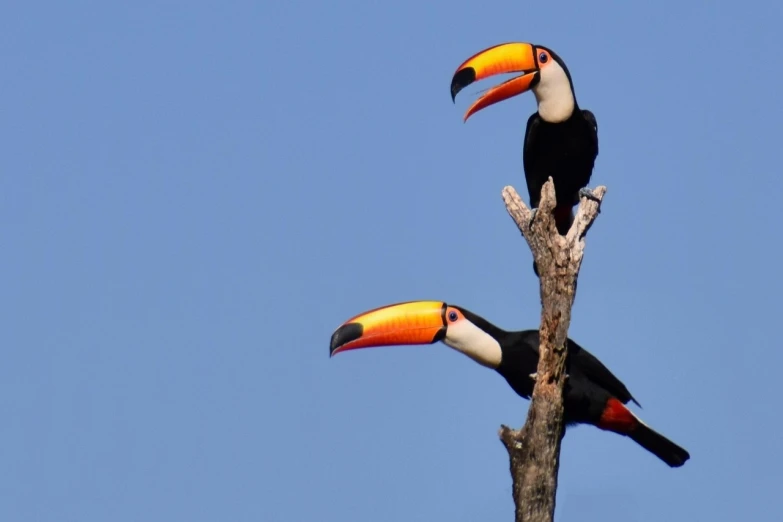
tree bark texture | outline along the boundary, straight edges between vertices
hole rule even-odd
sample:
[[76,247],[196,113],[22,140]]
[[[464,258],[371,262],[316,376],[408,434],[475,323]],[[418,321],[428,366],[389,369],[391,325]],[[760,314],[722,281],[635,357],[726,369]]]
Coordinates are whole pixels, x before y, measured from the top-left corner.
[[582,197],[572,226],[565,237],[558,234],[552,211],[555,205],[555,189],[551,178],[544,184],[539,207],[531,224],[531,212],[512,186],[504,187],[502,194],[507,210],[528,243],[538,267],[542,308],[540,328],[539,359],[537,373],[531,376],[535,383],[526,421],[522,430],[515,430],[503,425],[500,430],[500,437],[509,454],[513,485],[512,492],[516,508],[515,522],[551,522],[554,517],[560,449],[563,432],[563,388],[567,377],[564,373],[566,356],[566,342],[578,276],[584,252],[586,233],[598,215],[606,187],[600,186],[593,191],[598,202]]

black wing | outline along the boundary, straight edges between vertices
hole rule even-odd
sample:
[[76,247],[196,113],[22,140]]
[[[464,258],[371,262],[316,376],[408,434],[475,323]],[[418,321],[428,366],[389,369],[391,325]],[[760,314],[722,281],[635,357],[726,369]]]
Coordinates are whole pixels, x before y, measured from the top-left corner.
[[598,154],[598,140],[597,121],[594,114],[588,110],[583,110],[582,112],[586,121],[590,124],[592,131],[591,135],[593,139],[595,154],[596,157]]
[[534,178],[532,171],[533,167],[536,162],[535,152],[541,149],[536,146],[537,130],[541,122],[538,112],[534,112],[529,118],[527,122],[525,136],[523,146],[523,164],[531,208],[537,208],[540,197],[541,186],[536,184],[540,181]]
[[[507,333],[502,343],[505,347],[501,364],[496,370],[506,379],[508,383],[520,396],[529,399],[532,394],[534,382],[526,377],[536,372],[539,358],[539,348],[540,336],[538,330],[524,330]],[[625,404],[631,401],[641,406],[620,380],[593,355],[569,338],[568,343],[568,359],[567,364],[569,371],[574,373],[578,372],[585,378],[599,386]]]
[[582,373],[589,379],[599,385],[625,404],[629,401],[633,401],[636,404],[641,407],[639,403],[631,394],[623,383],[599,360],[589,352],[572,340],[568,338],[568,356],[570,360],[570,365],[577,365]]

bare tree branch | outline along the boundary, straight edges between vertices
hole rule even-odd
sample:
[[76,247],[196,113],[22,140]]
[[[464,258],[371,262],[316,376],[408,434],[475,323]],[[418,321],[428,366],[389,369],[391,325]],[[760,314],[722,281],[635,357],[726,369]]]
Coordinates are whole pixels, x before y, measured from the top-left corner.
[[571,228],[565,237],[558,235],[553,214],[556,199],[553,181],[550,177],[542,188],[542,197],[532,223],[530,210],[512,186],[505,187],[502,193],[507,210],[527,241],[538,267],[542,308],[540,331],[539,361],[536,374],[530,377],[536,380],[525,426],[520,430],[514,430],[502,424],[499,435],[509,454],[517,522],[551,522],[554,517],[560,449],[563,432],[563,389],[567,376],[564,375],[567,336],[578,276],[584,252],[585,235],[600,211],[600,205],[607,188],[600,185],[594,191],[597,202],[583,196]]

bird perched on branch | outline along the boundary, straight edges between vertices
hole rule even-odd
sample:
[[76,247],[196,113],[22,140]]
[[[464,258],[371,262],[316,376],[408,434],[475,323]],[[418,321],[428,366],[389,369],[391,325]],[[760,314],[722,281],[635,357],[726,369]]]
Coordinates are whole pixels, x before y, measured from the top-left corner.
[[573,208],[582,196],[596,200],[588,186],[598,152],[597,122],[593,112],[579,109],[571,76],[563,60],[549,48],[528,43],[507,43],[491,47],[474,55],[459,66],[452,79],[450,89],[453,102],[461,90],[474,82],[505,73],[523,73],[518,76],[487,90],[465,113],[464,120],[484,108],[532,89],[537,101],[537,111],[528,118],[523,147],[523,163],[531,208],[538,209],[542,185],[552,176],[557,201],[554,213],[558,233],[565,235],[571,227],[574,217]]
[[[438,301],[416,301],[390,305],[365,312],[346,321],[332,335],[330,345],[330,357],[340,352],[362,348],[401,345],[425,345],[440,341],[478,363],[498,372],[519,396],[529,399],[532,395],[539,356],[539,330],[528,330],[512,332],[503,330],[464,308]],[[688,452],[649,427],[625,406],[630,400],[639,405],[622,382],[595,357],[572,340],[568,339],[566,367],[567,378],[564,389],[564,421],[566,425],[587,424],[628,437],[672,467],[682,466],[690,457]]]

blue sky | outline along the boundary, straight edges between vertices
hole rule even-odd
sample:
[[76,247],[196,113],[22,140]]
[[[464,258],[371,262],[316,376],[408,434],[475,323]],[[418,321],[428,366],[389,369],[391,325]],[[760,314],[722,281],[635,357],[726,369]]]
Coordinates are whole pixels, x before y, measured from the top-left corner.
[[776,498],[783,476],[779,418],[781,217],[782,173],[779,30],[783,7],[777,2],[518,2],[291,2],[8,3],[1,8],[0,157],[0,348],[0,519],[12,521],[349,521],[512,520],[507,456],[496,434],[501,423],[521,426],[528,406],[500,377],[441,345],[365,350],[328,359],[328,337],[342,321],[365,309],[409,299],[438,299],[461,305],[508,329],[537,328],[540,304],[529,252],[501,203],[500,190],[509,183],[524,191],[521,146],[526,118],[536,107],[531,94],[491,107],[462,124],[462,113],[483,85],[468,87],[452,105],[447,88],[456,66],[478,50],[509,40],[547,44],[563,57],[572,72],[580,104],[597,115],[601,149],[592,182],[609,186],[602,213],[590,233],[569,335],[603,360],[642,403],[641,418],[689,450],[693,459],[673,471],[628,440],[587,426],[571,430],[563,446],[557,519],[589,521],[779,520],[783,514]]

